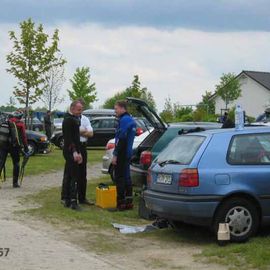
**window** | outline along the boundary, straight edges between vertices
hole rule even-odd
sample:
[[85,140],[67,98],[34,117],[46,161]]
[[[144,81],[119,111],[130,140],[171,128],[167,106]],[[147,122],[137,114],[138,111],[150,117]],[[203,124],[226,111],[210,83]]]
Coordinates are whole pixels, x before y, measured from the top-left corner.
[[92,122],[91,120],[91,125],[93,129],[95,129],[99,127],[99,121],[97,120],[93,120]]
[[178,163],[187,165],[190,164],[193,158],[204,141],[206,137],[202,136],[183,135],[177,137],[173,140],[172,141],[165,150],[161,152],[157,159],[157,163],[161,163],[167,160],[172,160],[178,162]]
[[100,128],[115,128],[115,123],[114,119],[103,119],[102,121],[101,119]]
[[237,135],[233,137],[230,145],[227,158],[229,163],[235,165],[270,165],[270,133],[260,133],[262,134],[257,134]]

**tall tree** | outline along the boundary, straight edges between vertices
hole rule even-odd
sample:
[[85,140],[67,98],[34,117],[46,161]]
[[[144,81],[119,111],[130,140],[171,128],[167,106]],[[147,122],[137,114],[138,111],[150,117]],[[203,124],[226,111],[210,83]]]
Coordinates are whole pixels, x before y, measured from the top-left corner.
[[46,108],[51,111],[54,109],[56,105],[61,103],[64,101],[64,97],[60,94],[61,89],[65,81],[64,70],[64,66],[62,65],[57,65],[59,66],[54,66],[50,68],[50,69],[45,75],[45,79],[43,92],[41,96],[41,100],[42,100]]
[[58,29],[55,30],[50,40],[48,35],[44,33],[42,24],[40,24],[36,27],[34,22],[30,19],[29,19],[20,23],[20,35],[17,37],[14,31],[10,31],[9,34],[10,39],[13,43],[13,49],[7,56],[7,61],[10,66],[7,71],[15,76],[18,80],[18,84],[14,88],[14,95],[20,103],[25,106],[27,115],[26,120],[29,115],[29,107],[37,101],[42,94],[45,79],[44,74],[50,70],[54,66],[63,65],[66,61],[63,59],[59,60],[57,56],[59,51],[58,45],[59,39]]
[[216,91],[217,95],[221,97],[221,98],[225,103],[225,109],[228,109],[228,105],[232,102],[237,99],[241,96],[241,86],[239,81],[234,73],[226,73],[228,74],[223,74],[220,79],[220,83],[217,85],[216,86]]
[[95,83],[92,83],[91,80],[90,71],[89,67],[84,67],[80,68],[77,68],[75,73],[74,73],[73,77],[70,81],[72,85],[72,89],[67,91],[71,100],[75,100],[79,98],[82,98],[85,102],[86,106],[84,107],[89,108],[90,108],[92,103],[97,100],[97,95]]
[[148,105],[154,109],[156,108],[156,104],[152,94],[146,87],[141,87],[141,83],[138,75],[134,75],[133,82],[132,80],[131,86],[130,86],[124,90],[117,93],[112,97],[106,100],[102,108],[106,108],[111,109],[113,108],[116,101],[119,100],[125,99],[127,97],[131,97],[140,98],[146,101]]
[[163,110],[160,114],[160,117],[166,122],[172,122],[174,119],[174,104],[172,102],[170,97],[169,97],[165,99],[164,109]]

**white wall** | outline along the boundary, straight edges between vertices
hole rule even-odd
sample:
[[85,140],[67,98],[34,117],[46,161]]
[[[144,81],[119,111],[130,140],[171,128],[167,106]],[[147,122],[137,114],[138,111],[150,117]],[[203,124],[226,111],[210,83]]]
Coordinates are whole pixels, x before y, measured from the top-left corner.
[[[241,84],[241,97],[231,104],[228,105],[229,109],[237,104],[240,104],[246,112],[247,115],[250,116],[256,117],[264,112],[266,105],[269,105],[270,99],[270,91],[268,90],[252,79],[248,77],[243,74],[239,79],[239,80]],[[219,97],[218,96],[215,100],[216,104],[215,109],[216,114],[220,114],[221,110],[221,109],[225,109],[225,102]]]

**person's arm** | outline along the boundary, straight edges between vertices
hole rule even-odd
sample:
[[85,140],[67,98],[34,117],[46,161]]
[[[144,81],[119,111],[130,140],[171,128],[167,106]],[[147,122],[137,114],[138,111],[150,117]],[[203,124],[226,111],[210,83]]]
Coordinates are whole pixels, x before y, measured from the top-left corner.
[[88,138],[93,137],[93,129],[91,125],[90,121],[87,117],[85,120],[85,124],[86,124],[84,129],[82,130],[80,130],[81,137],[82,136]]
[[67,146],[69,150],[73,153],[75,152],[80,153],[80,141],[79,130],[79,126],[76,122],[76,120],[70,117],[71,118],[69,118],[65,120],[65,123],[63,123],[63,131],[65,132],[65,136],[63,137],[67,138],[68,144]]
[[132,125],[132,121],[130,121],[130,119],[126,117],[126,118],[121,119],[119,124],[119,128],[117,134],[117,140],[116,146],[114,150],[113,155],[117,157],[118,153],[124,150],[125,147],[126,149],[127,141],[127,134],[128,130]]

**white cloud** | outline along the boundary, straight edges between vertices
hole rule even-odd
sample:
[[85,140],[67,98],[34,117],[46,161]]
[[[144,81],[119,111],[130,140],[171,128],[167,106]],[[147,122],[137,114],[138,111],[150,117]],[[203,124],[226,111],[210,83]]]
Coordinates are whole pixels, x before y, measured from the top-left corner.
[[[202,93],[206,90],[213,90],[221,74],[228,72],[239,72],[243,69],[270,71],[267,52],[270,41],[270,32],[233,32],[219,33],[195,31],[180,29],[168,31],[144,27],[130,27],[108,28],[92,24],[74,25],[63,23],[59,25],[61,49],[68,61],[67,68],[67,78],[70,78],[77,66],[90,66],[92,73],[92,77],[97,86],[99,101],[94,105],[98,106],[114,93],[129,86],[135,73],[140,76],[143,86],[147,86],[153,93],[159,109],[162,109],[165,97],[170,96],[173,101],[177,101],[181,104],[195,104],[200,100]],[[6,63],[0,67],[0,74],[1,90],[0,103],[6,103],[11,94],[14,81],[11,76],[5,73]],[[5,55],[10,48],[8,40],[7,31],[15,28],[15,25],[0,25],[0,34],[1,40],[0,57],[1,63],[5,63]],[[53,28],[44,26],[51,32]],[[68,80],[64,89],[69,87]],[[60,108],[64,108],[66,104]]]

